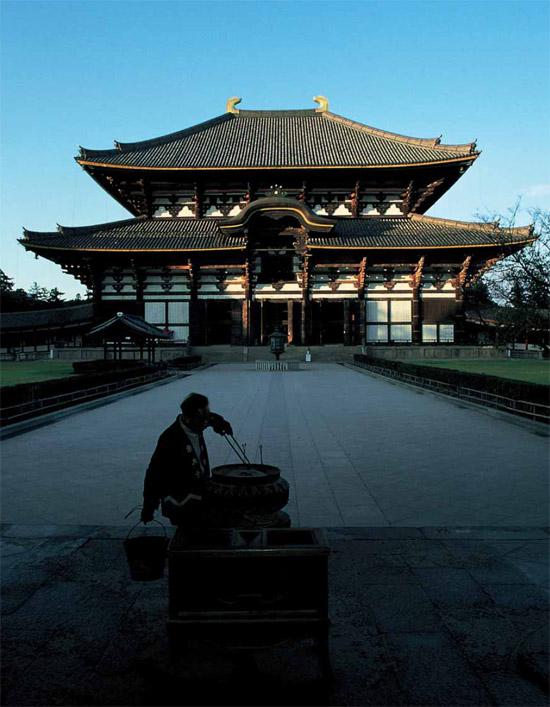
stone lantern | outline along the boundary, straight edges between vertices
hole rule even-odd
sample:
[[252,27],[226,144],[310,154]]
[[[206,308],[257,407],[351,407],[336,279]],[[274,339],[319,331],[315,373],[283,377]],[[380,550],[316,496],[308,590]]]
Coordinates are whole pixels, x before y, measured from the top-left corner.
[[275,356],[278,361],[282,352],[284,354],[285,348],[286,337],[284,333],[277,328],[270,336],[270,350]]

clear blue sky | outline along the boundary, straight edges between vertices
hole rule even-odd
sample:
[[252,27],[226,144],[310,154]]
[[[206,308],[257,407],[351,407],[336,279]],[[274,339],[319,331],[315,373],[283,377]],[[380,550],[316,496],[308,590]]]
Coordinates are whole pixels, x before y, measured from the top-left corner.
[[483,154],[461,180],[429,211],[432,215],[471,220],[480,212],[505,211],[522,194],[524,205],[550,207],[550,152],[549,3],[545,0],[452,2],[394,1],[237,2],[119,2],[81,1],[34,2],[2,1],[2,33],[2,267],[20,286],[28,287],[34,280],[72,295],[83,289],[57,266],[28,254],[15,242],[23,229],[54,230],[57,223],[81,226],[130,216],[91,180],[72,159],[79,144],[94,148],[111,148],[113,139],[135,141],[175,131],[222,113],[228,96],[243,96],[242,108],[274,109],[312,107],[312,95],[327,95],[331,111],[383,129],[420,137],[442,136],[449,143],[477,140]]

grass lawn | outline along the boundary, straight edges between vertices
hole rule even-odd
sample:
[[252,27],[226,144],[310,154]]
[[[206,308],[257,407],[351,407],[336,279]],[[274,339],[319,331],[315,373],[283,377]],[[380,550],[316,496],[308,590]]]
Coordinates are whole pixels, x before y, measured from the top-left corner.
[[22,383],[38,382],[58,378],[66,377],[73,374],[72,363],[68,361],[50,360],[44,361],[0,362],[0,382],[2,386],[16,385]]
[[492,360],[447,360],[443,359],[435,361],[413,360],[409,362],[419,365],[433,366],[473,373],[489,375],[540,384],[550,385],[550,361],[544,360],[520,360],[514,359]]

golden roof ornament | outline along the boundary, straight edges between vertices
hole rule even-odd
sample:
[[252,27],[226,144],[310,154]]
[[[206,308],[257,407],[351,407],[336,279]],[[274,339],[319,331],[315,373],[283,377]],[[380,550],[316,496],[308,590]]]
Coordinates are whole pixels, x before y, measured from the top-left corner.
[[314,110],[319,113],[327,112],[329,107],[329,102],[327,98],[320,95],[313,97],[313,101],[317,103],[319,107]]
[[236,108],[236,105],[240,103],[243,100],[239,97],[232,97],[227,100],[226,105],[226,112],[234,114],[238,114],[240,110]]

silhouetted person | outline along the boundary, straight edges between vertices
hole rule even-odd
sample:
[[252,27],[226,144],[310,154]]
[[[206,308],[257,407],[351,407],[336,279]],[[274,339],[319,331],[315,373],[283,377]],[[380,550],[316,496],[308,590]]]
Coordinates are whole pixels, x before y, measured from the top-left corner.
[[175,525],[200,525],[203,508],[201,501],[204,482],[211,476],[207,451],[203,435],[203,431],[209,426],[220,435],[233,435],[231,425],[223,417],[210,411],[208,398],[200,394],[190,393],[181,404],[181,413],[171,425],[161,434],[145,475],[141,520],[146,523],[152,520],[156,509],[161,505],[161,512]]

